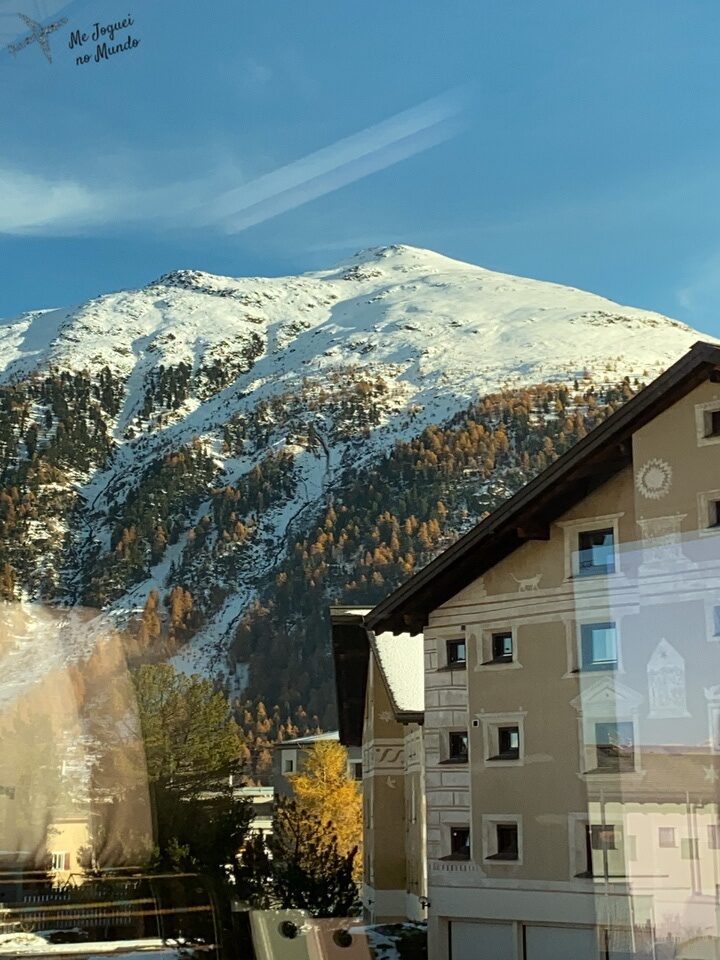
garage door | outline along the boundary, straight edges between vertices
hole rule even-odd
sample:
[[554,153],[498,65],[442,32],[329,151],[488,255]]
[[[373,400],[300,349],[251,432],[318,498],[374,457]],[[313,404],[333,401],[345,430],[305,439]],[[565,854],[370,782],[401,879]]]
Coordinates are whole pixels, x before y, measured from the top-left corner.
[[582,928],[539,926],[525,926],[525,936],[526,960],[598,960],[597,934],[593,928]]
[[500,924],[454,921],[450,925],[451,960],[516,960],[516,955],[513,924]]

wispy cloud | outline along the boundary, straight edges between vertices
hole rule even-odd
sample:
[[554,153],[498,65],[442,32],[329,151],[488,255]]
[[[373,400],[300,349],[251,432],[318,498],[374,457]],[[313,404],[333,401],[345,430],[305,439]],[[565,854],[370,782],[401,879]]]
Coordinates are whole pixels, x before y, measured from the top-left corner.
[[219,224],[227,233],[235,233],[274,217],[410,157],[454,136],[460,128],[460,117],[464,104],[463,91],[456,89],[393,116],[378,124],[356,133],[221,195],[205,211],[204,224]]
[[40,233],[66,228],[76,229],[100,222],[107,216],[109,209],[108,197],[70,179],[52,179],[10,168],[0,168],[0,232],[13,234]]

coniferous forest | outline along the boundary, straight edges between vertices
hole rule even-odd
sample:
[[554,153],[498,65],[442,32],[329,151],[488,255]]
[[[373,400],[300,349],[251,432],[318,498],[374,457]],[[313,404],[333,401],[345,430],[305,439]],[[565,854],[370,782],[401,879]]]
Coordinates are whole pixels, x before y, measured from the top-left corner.
[[[58,371],[0,387],[0,590],[3,598],[120,611],[130,665],[176,658],[201,648],[206,670],[231,694],[260,779],[268,771],[272,741],[332,727],[335,717],[327,606],[332,602],[374,605],[606,417],[640,386],[637,378],[599,387],[590,380],[509,388],[478,399],[443,423],[413,430],[414,410],[407,409],[404,434],[379,454],[363,459],[359,452],[392,403],[393,385],[379,376],[366,381],[357,367],[323,385],[306,380],[303,391],[258,402],[252,412],[228,416],[218,437],[199,436],[151,452],[101,486],[123,446],[142,451],[149,432],[159,433],[192,386],[188,366],[181,364],[154,377],[147,399],[119,441],[113,430],[125,385],[105,367],[98,376]],[[287,505],[303,501],[301,459],[325,467],[339,442],[346,452],[314,499],[288,515]],[[222,370],[202,371],[204,392],[222,389]],[[248,465],[228,483],[228,463]]]

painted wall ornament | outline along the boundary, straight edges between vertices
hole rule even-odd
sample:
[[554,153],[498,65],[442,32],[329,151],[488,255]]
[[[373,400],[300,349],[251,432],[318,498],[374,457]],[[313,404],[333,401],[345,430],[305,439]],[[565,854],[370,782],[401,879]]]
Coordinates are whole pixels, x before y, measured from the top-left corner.
[[647,499],[658,500],[665,496],[669,493],[672,482],[672,468],[668,462],[659,458],[652,458],[639,468],[636,474],[635,481],[638,492]]
[[539,573],[532,577],[524,578],[518,578],[513,574],[511,572],[511,577],[518,585],[518,592],[531,592],[539,590],[539,583],[542,577],[542,573]]
[[685,665],[684,658],[664,637],[656,647],[647,664],[647,674],[650,711],[648,717],[658,719],[688,717],[686,694]]

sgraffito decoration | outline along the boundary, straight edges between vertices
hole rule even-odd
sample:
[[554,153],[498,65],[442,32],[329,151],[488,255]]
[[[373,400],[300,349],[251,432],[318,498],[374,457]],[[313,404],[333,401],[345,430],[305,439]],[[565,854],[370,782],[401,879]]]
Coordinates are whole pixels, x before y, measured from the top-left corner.
[[639,468],[636,474],[635,484],[638,491],[644,498],[656,500],[660,499],[669,493],[672,482],[672,468],[665,460],[658,458],[652,458]]

